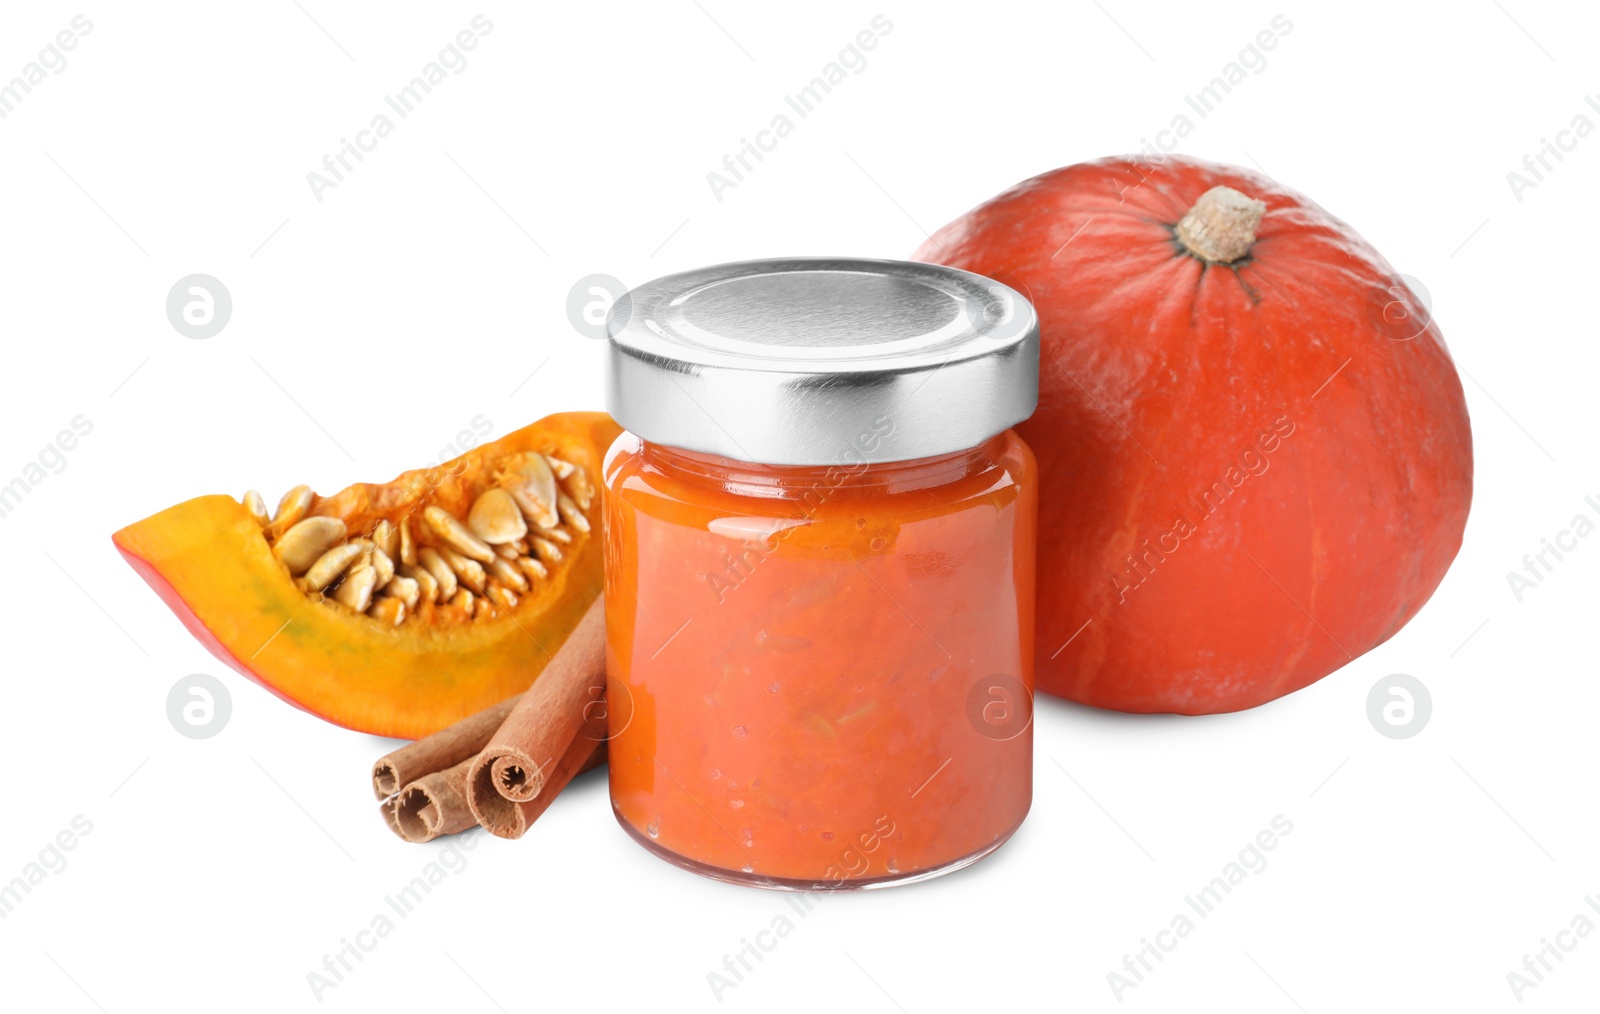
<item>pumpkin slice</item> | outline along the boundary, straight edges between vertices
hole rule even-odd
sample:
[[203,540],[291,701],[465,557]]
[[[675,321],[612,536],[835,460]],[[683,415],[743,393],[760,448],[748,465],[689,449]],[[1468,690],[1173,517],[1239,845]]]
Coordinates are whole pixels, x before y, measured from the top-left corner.
[[384,736],[420,738],[528,688],[601,590],[602,575],[598,496],[593,480],[619,427],[604,413],[556,414],[438,466],[406,472],[387,484],[357,484],[326,498],[297,486],[270,516],[259,494],[203,496],[177,505],[115,533],[113,543],[198,640],[223,662],[298,707],[343,727]]

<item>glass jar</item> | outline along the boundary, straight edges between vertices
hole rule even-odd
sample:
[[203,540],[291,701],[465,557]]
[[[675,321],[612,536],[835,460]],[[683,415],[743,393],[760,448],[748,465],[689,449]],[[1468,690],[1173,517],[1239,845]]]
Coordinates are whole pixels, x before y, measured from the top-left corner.
[[787,890],[858,889],[924,879],[966,866],[1002,845],[1022,821],[1031,802],[1031,713],[1036,471],[1031,451],[1009,427],[1031,413],[1036,398],[1038,334],[1032,308],[1008,287],[958,270],[901,262],[793,260],[732,264],[657,280],[619,300],[611,321],[610,410],[627,429],[607,455],[604,480],[611,797],[619,823],[652,853],[716,879]]

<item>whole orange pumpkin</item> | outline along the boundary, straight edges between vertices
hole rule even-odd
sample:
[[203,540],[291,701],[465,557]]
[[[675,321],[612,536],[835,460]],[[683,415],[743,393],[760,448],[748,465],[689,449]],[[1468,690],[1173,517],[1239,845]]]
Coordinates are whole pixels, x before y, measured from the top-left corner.
[[1252,171],[1177,156],[1113,158],[1059,169],[1020,184],[937,231],[913,256],[986,274],[1029,295],[1042,319],[1041,391],[1037,413],[1019,428],[1040,462],[1037,686],[1075,701],[1121,711],[1202,714],[1247,709],[1306,686],[1388,639],[1416,613],[1438,585],[1459,548],[1472,494],[1471,436],[1462,388],[1437,325],[1384,259],[1349,227],[1307,199]]

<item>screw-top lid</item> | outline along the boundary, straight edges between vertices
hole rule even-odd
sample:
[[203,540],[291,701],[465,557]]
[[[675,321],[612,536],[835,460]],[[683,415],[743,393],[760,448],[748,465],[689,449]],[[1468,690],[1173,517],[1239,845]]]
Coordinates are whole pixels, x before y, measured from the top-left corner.
[[1032,415],[1037,401],[1039,342],[1038,320],[1030,303],[1013,289],[980,275],[938,265],[887,260],[796,258],[738,262],[667,276],[632,289],[613,306],[608,323],[607,409],[618,422],[645,441],[761,464],[811,466],[910,460],[971,448]]

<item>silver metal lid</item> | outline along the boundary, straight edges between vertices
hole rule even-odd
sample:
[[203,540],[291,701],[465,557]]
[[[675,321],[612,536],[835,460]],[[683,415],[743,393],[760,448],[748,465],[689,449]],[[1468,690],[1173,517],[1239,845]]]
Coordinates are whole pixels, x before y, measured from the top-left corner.
[[861,259],[792,258],[729,263],[660,278],[632,290],[614,304],[608,322],[607,409],[622,426],[647,441],[766,465],[829,465],[901,461],[971,448],[1032,415],[1037,402],[1039,334],[1035,311],[1021,294],[991,279],[957,269],[922,263]]

